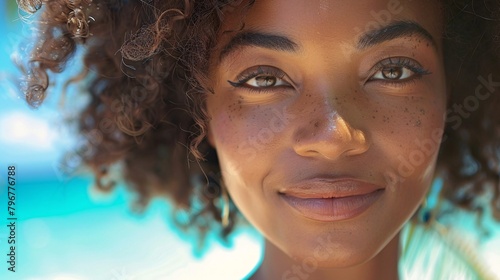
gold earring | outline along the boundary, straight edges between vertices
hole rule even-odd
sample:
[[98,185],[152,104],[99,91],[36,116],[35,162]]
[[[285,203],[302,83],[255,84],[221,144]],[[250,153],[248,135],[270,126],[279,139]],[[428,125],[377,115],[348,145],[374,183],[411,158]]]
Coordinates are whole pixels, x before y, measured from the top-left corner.
[[224,229],[229,225],[229,218],[230,206],[229,197],[226,189],[223,185],[219,175],[211,173],[206,176],[207,182],[204,192],[207,197],[211,199],[215,207],[222,207],[221,212],[221,223]]
[[222,225],[225,229],[229,224],[229,200],[226,188],[224,187],[221,188],[222,192],[221,196],[223,205],[222,207],[221,220]]

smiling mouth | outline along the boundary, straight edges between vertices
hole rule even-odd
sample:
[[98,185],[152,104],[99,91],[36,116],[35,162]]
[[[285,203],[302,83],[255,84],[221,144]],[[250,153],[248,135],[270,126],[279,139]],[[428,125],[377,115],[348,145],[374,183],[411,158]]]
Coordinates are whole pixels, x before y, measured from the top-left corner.
[[319,178],[307,181],[300,184],[291,186],[288,188],[279,192],[280,198],[296,211],[307,218],[314,220],[325,222],[329,222],[345,220],[353,218],[363,213],[381,197],[384,193],[384,189],[376,185],[366,183],[355,180],[346,179],[342,180],[327,180]]

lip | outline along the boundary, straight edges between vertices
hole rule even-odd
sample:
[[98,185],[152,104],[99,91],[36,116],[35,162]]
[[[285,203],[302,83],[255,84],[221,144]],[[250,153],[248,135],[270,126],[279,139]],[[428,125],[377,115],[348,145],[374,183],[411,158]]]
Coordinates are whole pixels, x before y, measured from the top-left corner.
[[279,191],[279,196],[291,207],[307,218],[319,221],[330,222],[344,220],[353,218],[363,213],[382,196],[384,192],[384,188],[376,185],[354,179],[337,179],[313,178],[288,187]]

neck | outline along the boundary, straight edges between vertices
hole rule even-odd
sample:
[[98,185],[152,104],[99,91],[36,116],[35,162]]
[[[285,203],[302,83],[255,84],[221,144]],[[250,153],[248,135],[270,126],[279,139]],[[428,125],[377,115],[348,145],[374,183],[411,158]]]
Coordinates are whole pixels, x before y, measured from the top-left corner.
[[[259,268],[249,280],[274,279],[298,280],[309,279],[307,280],[325,279],[379,279],[398,280],[399,240],[399,233],[385,246],[385,248],[369,261],[359,265],[347,268],[323,269],[318,269],[310,273],[303,270],[301,263],[293,260],[272,244],[266,239],[264,260]],[[293,274],[285,274],[286,271],[292,271]]]

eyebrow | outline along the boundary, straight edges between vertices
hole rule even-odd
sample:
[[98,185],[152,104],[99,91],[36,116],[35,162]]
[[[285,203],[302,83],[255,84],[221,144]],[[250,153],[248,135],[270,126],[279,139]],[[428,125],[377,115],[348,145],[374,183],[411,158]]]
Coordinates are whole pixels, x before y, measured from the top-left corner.
[[252,46],[265,48],[278,51],[296,52],[299,48],[298,44],[297,44],[290,39],[285,36],[274,34],[263,33],[257,32],[249,32],[240,33],[233,37],[230,41],[222,50],[219,56],[219,61],[220,61],[231,53],[235,51],[239,48],[247,46]]
[[412,35],[417,35],[428,41],[430,43],[436,48],[436,43],[434,39],[430,33],[420,25],[418,23],[411,21],[396,21],[381,28],[370,31],[361,36],[357,44],[357,49],[365,49],[372,46],[391,40],[398,38],[411,36]]
[[[300,46],[290,39],[282,35],[250,31],[240,32],[229,41],[223,48],[219,56],[219,61],[221,61],[239,48],[249,46],[265,48],[278,51],[295,52],[300,51]],[[436,42],[430,33],[420,25],[418,23],[411,21],[395,21],[388,25],[368,32],[362,35],[358,41],[357,46],[358,49],[365,49],[381,43],[399,38],[413,35],[417,35],[428,41],[430,43],[436,48]]]

